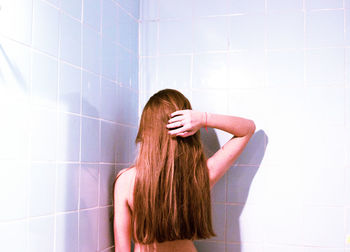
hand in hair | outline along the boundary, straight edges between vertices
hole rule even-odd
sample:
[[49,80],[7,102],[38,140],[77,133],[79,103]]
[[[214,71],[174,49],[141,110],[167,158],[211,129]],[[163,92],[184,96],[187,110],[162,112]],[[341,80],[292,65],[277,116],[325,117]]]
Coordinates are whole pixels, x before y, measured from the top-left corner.
[[167,127],[169,130],[169,134],[173,136],[177,136],[186,137],[193,135],[202,127],[204,126],[205,120],[205,114],[202,112],[191,110],[179,110],[174,112],[169,116],[173,117],[168,121]]

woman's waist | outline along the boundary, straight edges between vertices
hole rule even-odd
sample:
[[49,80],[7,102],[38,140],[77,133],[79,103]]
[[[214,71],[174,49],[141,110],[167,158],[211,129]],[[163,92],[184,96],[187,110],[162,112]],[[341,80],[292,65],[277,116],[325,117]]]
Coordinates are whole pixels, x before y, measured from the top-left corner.
[[184,252],[197,252],[192,240],[173,240],[175,241],[171,241],[161,242],[162,243],[156,242],[151,244],[147,244],[147,245],[143,244],[135,243],[135,248],[134,252],[152,251],[163,252],[179,251]]

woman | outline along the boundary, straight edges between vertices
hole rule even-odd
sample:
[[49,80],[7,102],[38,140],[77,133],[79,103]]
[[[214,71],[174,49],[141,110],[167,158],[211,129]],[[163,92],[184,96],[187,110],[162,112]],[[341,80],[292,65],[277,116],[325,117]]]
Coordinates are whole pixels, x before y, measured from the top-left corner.
[[[134,165],[119,172],[114,185],[114,227],[115,251],[130,251],[132,237],[135,243],[135,252],[146,251],[197,251],[192,241],[196,239],[205,239],[215,236],[212,226],[210,190],[223,175],[242,152],[255,130],[254,121],[238,117],[196,111],[192,110],[190,103],[187,98],[177,91],[172,89],[166,89],[158,92],[151,97],[145,106],[141,116],[140,125],[136,140],[139,145],[139,152]],[[226,131],[234,135],[227,143],[207,160],[204,154],[199,131],[200,127],[211,127]]]

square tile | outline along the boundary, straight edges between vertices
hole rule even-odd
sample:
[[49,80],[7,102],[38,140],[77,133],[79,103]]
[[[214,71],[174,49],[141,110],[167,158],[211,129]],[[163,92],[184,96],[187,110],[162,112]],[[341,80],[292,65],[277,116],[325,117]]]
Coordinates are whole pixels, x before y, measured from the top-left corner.
[[344,46],[344,10],[326,10],[322,11],[307,12],[306,15],[306,47],[316,47],[339,46]]

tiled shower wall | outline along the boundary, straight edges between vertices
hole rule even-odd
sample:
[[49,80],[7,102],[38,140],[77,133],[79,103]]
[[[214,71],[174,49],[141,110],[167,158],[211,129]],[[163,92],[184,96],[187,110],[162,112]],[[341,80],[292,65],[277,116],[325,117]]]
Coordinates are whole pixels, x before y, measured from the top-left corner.
[[113,251],[112,220],[112,182],[117,171],[130,165],[135,153],[133,142],[136,135],[138,119],[138,36],[139,2],[135,0],[124,1],[120,0],[0,0],[0,178],[0,251],[65,252]]
[[[145,102],[155,92],[166,87],[179,89],[191,100],[194,109],[249,118],[255,121],[257,129],[245,151],[213,189],[213,214],[216,236],[210,240],[195,242],[199,251],[268,252],[339,252],[350,251],[350,242],[345,243],[350,234],[350,0],[293,0],[289,1],[267,0],[142,0],[141,4],[140,31],[140,113]],[[231,137],[218,130],[210,130],[208,135],[204,130],[202,136],[208,155],[213,153]]]

